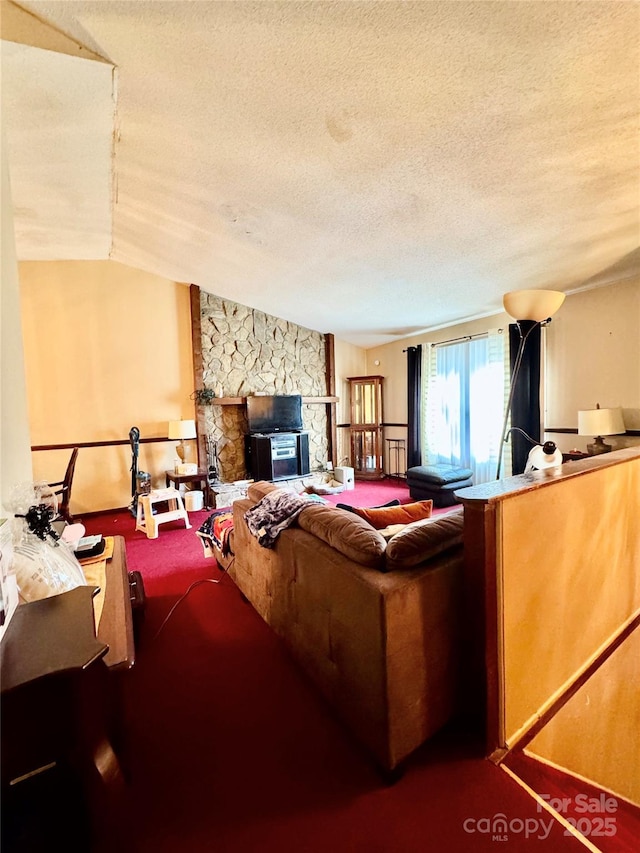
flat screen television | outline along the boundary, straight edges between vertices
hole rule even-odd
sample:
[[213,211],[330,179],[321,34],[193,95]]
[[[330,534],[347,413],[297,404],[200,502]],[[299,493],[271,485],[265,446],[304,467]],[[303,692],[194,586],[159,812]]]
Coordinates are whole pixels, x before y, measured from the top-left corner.
[[246,401],[249,433],[293,432],[302,430],[303,426],[302,417],[302,397],[298,395],[281,395],[267,396],[258,395],[246,397]]

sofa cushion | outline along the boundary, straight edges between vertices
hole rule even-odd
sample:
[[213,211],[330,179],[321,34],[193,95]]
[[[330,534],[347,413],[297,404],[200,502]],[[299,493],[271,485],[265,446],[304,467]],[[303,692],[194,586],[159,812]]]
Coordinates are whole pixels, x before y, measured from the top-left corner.
[[354,508],[353,512],[370,523],[375,528],[379,530],[395,524],[406,524],[431,517],[433,503],[431,499],[387,508]]
[[265,481],[257,481],[248,485],[247,494],[248,499],[255,503],[259,502],[267,494],[278,488],[273,482]]
[[364,566],[380,569],[384,567],[386,542],[383,536],[368,523],[354,514],[344,512],[332,506],[311,505],[300,513],[298,520],[299,527],[322,540],[348,558]]
[[464,512],[462,508],[451,512],[409,524],[388,541],[386,553],[386,570],[409,568],[419,565],[446,550],[462,543]]

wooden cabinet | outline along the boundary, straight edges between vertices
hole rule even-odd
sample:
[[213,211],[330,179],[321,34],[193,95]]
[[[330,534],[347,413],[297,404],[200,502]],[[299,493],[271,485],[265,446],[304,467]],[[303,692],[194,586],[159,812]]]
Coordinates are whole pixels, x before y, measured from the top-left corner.
[[383,477],[383,413],[382,398],[383,376],[362,376],[348,378],[350,389],[350,434],[351,456],[355,477],[361,479],[377,479]]
[[20,605],[13,615],[0,645],[2,720],[2,755],[3,847],[16,853],[53,849],[110,851],[127,848],[120,827],[130,810],[120,758],[126,741],[120,704],[122,685],[118,678],[134,665],[135,655],[131,591],[123,536],[114,536],[113,556],[106,562],[103,603],[96,634],[94,600],[97,586],[80,586],[60,594]]
[[304,476],[310,473],[309,454],[309,437],[308,432],[303,431],[296,433],[254,434],[245,436],[246,468],[254,480],[264,480],[273,481]]

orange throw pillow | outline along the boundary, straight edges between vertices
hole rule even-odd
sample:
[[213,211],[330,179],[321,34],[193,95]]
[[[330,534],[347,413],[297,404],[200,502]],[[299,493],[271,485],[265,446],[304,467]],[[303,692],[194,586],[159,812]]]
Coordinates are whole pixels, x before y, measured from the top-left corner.
[[379,530],[395,524],[406,524],[431,517],[433,504],[433,500],[423,500],[416,502],[392,507],[374,508],[353,508],[353,512],[371,524],[374,528]]

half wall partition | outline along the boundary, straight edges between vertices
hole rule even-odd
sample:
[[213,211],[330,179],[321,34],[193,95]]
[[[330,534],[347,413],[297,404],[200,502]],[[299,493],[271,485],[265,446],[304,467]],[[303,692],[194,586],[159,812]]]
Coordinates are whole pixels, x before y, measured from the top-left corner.
[[611,794],[617,804],[640,806],[640,778],[637,764],[640,753],[640,490],[640,447],[619,451],[458,491],[465,513],[465,568],[467,579],[469,635],[469,679],[479,712],[485,717],[486,754],[534,790],[541,785],[535,772],[527,782],[523,757],[560,772],[572,784]]

